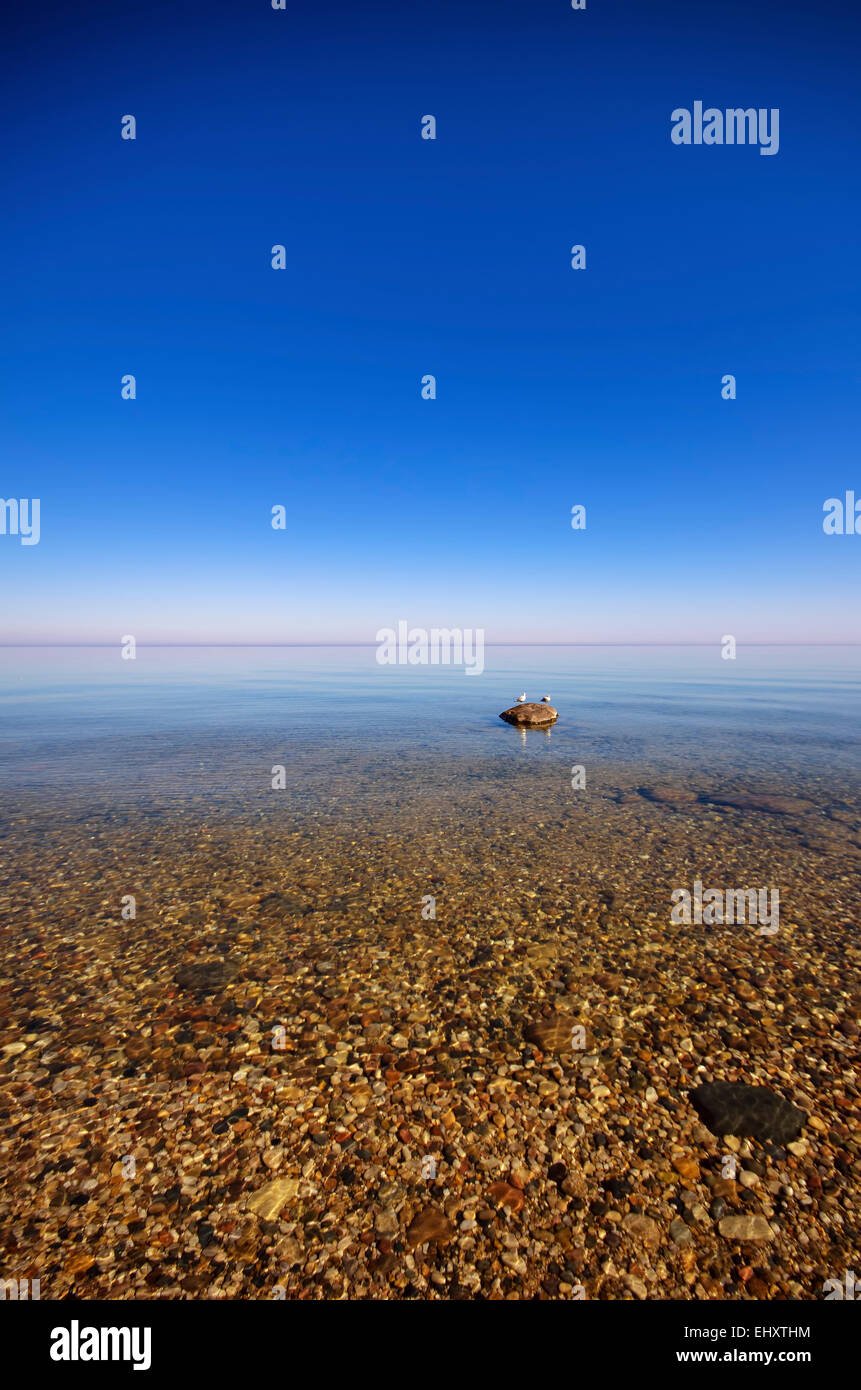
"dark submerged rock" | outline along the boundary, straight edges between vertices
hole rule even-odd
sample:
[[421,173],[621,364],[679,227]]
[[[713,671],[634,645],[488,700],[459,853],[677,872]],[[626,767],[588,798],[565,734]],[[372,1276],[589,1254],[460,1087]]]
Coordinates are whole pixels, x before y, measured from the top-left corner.
[[716,1135],[732,1134],[741,1137],[752,1137],[763,1143],[771,1142],[783,1144],[795,1139],[808,1119],[807,1113],[768,1088],[740,1082],[716,1081],[702,1084],[690,1093],[692,1102],[705,1125]]
[[209,962],[187,965],[180,968],[175,975],[176,983],[185,989],[207,992],[214,992],[235,978],[239,968],[237,962],[227,961],[209,961]]
[[806,813],[814,809],[814,804],[808,799],[795,796],[745,793],[723,794],[716,793],[704,795],[703,799],[713,804],[740,810],[752,810],[781,815],[793,815]]
[[685,806],[698,801],[697,793],[689,789],[663,785],[638,788],[639,793],[648,800],[672,806]]

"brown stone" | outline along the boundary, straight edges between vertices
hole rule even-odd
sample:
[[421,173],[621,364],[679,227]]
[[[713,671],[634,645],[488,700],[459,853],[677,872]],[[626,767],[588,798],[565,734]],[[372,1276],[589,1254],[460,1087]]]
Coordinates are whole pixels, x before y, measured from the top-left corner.
[[695,1181],[699,1179],[700,1175],[700,1169],[697,1161],[689,1157],[674,1157],[671,1161],[673,1167],[680,1176],[687,1181]]
[[297,1196],[299,1183],[297,1178],[279,1178],[267,1184],[248,1199],[248,1208],[263,1220],[268,1221],[275,1220],[285,1203]]
[[761,1215],[726,1216],[718,1222],[718,1230],[725,1239],[739,1243],[762,1242],[771,1242],[774,1238],[774,1234],[765,1218]]
[[518,704],[502,712],[499,717],[506,722],[515,726],[528,727],[545,727],[554,724],[558,717],[558,711],[548,703],[532,702]]
[[524,1204],[524,1194],[522,1190],[504,1181],[497,1181],[488,1189],[487,1196],[498,1206],[507,1206],[513,1213],[521,1210]]
[[738,1191],[738,1185],[734,1180],[722,1177],[715,1180],[711,1187],[712,1192],[714,1197],[722,1198],[734,1205],[738,1203],[739,1198]]
[[454,1233],[452,1225],[442,1212],[432,1207],[426,1207],[414,1216],[406,1232],[408,1243],[412,1248],[432,1241],[442,1244],[450,1241]]
[[660,1231],[656,1223],[651,1219],[641,1214],[629,1213],[623,1220],[623,1227],[634,1239],[650,1248],[656,1248],[660,1242]]
[[[573,1016],[554,1013],[547,1018],[539,1019],[529,1023],[523,1032],[526,1039],[545,1052],[575,1052],[581,1056],[584,1049],[573,1049],[572,1030],[579,1025],[579,1020]],[[590,1049],[594,1042],[587,1029],[585,1040],[586,1049]]]

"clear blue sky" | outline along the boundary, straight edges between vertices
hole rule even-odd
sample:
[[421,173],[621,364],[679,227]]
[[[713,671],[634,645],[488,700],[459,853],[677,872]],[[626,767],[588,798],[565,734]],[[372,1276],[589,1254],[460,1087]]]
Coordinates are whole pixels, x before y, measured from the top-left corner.
[[[593,0],[579,13],[562,0],[346,4],[293,0],[279,13],[268,2],[12,4],[4,15],[4,192],[0,496],[41,498],[41,543],[0,536],[1,640],[96,641],[367,641],[394,623],[483,627],[489,640],[617,641],[860,640],[861,536],[825,537],[821,503],[860,485],[858,257],[861,16],[847,1],[699,4]],[[674,147],[669,114],[698,100],[710,106],[780,108],[780,153],[770,158],[749,147]],[[570,530],[571,504],[587,505],[587,532]],[[570,269],[571,244],[586,244],[586,272]],[[272,244],[287,245],[287,271],[270,269]],[[437,116],[438,140],[420,139],[422,115]],[[437,376],[437,400],[419,399],[423,374]],[[137,400],[120,400],[123,374],[137,376]],[[287,506],[287,531],[271,530],[270,508]],[[723,374],[737,375],[738,399],[721,400]],[[120,140],[123,115],[137,117],[137,140]]]

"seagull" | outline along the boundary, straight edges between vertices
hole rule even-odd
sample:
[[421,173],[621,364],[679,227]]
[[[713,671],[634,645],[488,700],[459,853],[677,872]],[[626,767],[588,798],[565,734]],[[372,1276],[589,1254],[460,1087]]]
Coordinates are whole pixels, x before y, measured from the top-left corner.
[[517,698],[517,703],[522,703],[526,701],[526,696],[525,692],[520,694]]
[[546,695],[542,697],[542,703],[550,703],[550,695]]

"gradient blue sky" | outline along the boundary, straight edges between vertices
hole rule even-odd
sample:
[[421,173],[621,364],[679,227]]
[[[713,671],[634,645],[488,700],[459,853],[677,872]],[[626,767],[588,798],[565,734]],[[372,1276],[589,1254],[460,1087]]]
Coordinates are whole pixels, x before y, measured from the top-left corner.
[[[413,4],[269,3],[12,4],[3,15],[7,80],[1,98],[5,153],[0,495],[41,498],[41,544],[0,537],[1,641],[72,641],[369,641],[386,624],[484,627],[488,641],[711,641],[730,631],[741,641],[860,641],[861,536],[825,537],[821,503],[860,485],[858,248],[861,15],[846,1],[700,4],[591,0],[583,13],[558,0]],[[701,98],[707,105],[780,108],[780,152],[772,158],[746,147],[678,148],[670,142],[670,112]],[[570,530],[571,504],[587,504],[588,531]],[[288,271],[270,269],[272,244],[287,244]],[[569,247],[587,245],[588,270],[570,269]],[[135,373],[139,399],[121,401],[120,377]],[[288,507],[287,532],[270,529],[272,504]],[[420,140],[420,117],[437,116],[437,142]],[[437,376],[438,400],[420,400],[422,374]],[[738,400],[721,400],[721,376],[737,375]],[[137,141],[120,140],[121,116],[136,115]]]

